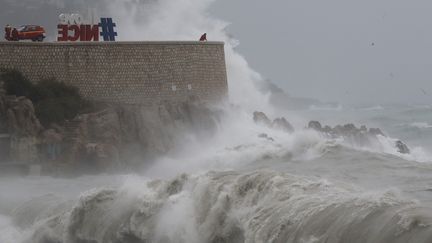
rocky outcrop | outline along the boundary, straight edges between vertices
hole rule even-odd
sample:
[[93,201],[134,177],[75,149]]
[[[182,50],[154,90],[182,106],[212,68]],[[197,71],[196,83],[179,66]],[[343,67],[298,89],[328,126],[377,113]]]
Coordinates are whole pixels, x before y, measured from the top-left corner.
[[292,133],[295,131],[293,126],[283,117],[279,118],[276,118],[273,122],[269,119],[265,113],[256,111],[253,114],[253,119],[255,123],[266,126],[270,128],[277,129],[288,133]]
[[277,118],[273,121],[272,126],[273,128],[281,130],[289,133],[293,133],[294,131],[294,129],[292,125],[283,117],[281,118]]
[[35,110],[31,101],[25,97],[7,96],[2,93],[0,96],[0,124],[1,133],[9,134],[10,142],[10,149],[8,159],[10,158],[16,161],[30,162],[37,161],[38,157],[38,140],[37,138],[39,134],[43,129],[35,114]]
[[264,112],[260,112],[256,111],[253,114],[253,118],[254,122],[258,124],[267,126],[271,127],[272,123],[271,121]]
[[[342,137],[347,140],[357,145],[362,146],[369,145],[379,138],[377,136],[387,136],[378,128],[368,128],[363,125],[359,128],[358,128],[353,124],[338,125],[333,128],[329,126],[323,126],[317,121],[309,121],[308,128],[322,133],[330,137],[335,138]],[[404,154],[409,154],[410,150],[407,145],[402,142],[403,141],[397,140],[394,145],[398,152]]]
[[311,129],[318,131],[322,131],[322,126],[320,122],[316,121],[310,121],[308,125],[308,128]]
[[6,118],[10,133],[19,136],[24,137],[33,136],[37,136],[43,128],[40,123],[35,114],[33,103],[28,99],[24,97],[9,96],[5,96],[4,99],[5,104]]
[[[0,92],[0,134],[8,134],[9,143],[11,148],[9,152],[11,161],[19,161],[29,163],[36,162],[44,164],[55,172],[55,167],[66,167],[72,171],[81,170],[98,172],[121,168],[137,168],[156,156],[166,153],[177,145],[187,143],[189,138],[200,139],[206,138],[215,131],[218,113],[211,110],[197,100],[188,102],[175,103],[171,102],[164,102],[147,106],[139,105],[114,105],[104,104],[97,111],[78,115],[74,119],[58,124],[51,124],[45,128],[40,124],[31,101],[24,97],[7,96]],[[4,162],[2,157],[0,162]]]
[[409,154],[410,152],[410,150],[407,145],[402,142],[402,141],[399,140],[395,142],[395,145],[398,150],[399,153],[405,154]]
[[178,145],[187,143],[186,137],[194,136],[198,139],[204,139],[215,131],[217,114],[203,105],[185,102],[187,103],[163,103],[151,106],[137,106],[119,105],[111,106],[99,112],[83,114],[66,123],[66,131],[63,146],[68,149],[63,152],[66,161],[77,163],[76,167],[82,168],[88,171],[96,171],[113,169],[136,168],[141,166],[156,156],[162,155]]
[[273,138],[268,136],[268,134],[264,133],[262,133],[257,136],[260,138],[262,138],[272,142],[275,140]]
[[383,132],[378,128],[370,128],[368,132],[371,134],[376,135],[374,136],[378,135],[385,136]]

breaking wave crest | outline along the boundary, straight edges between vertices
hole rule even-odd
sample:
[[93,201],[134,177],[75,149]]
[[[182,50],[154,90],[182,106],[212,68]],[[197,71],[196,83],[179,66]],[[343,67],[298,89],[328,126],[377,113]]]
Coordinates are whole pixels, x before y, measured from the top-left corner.
[[340,183],[331,183],[325,180],[296,176],[289,174],[270,171],[244,172],[209,172],[205,174],[193,176],[184,174],[172,180],[166,181],[162,180],[146,181],[140,178],[130,178],[121,189],[100,189],[87,192],[71,207],[64,204],[62,212],[38,221],[31,242],[43,243],[48,242],[117,242],[252,242],[393,242],[430,242],[432,238],[432,216],[430,209],[422,206],[414,201],[404,200],[395,192],[365,192],[357,188]]

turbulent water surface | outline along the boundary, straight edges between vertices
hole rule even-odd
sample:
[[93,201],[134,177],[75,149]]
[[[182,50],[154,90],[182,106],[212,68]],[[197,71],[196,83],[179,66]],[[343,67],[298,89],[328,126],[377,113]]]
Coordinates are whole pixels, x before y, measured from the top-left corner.
[[[59,12],[88,12],[90,7],[116,19],[121,40],[195,40],[206,31],[210,40],[224,41],[231,103],[240,108],[228,108],[214,137],[189,141],[165,156],[154,161],[142,171],[120,175],[83,176],[78,178],[24,177],[0,177],[0,243],[135,243],[152,242],[161,243],[284,242],[309,243],[318,242],[339,243],[356,242],[363,243],[432,242],[432,107],[428,106],[394,106],[376,105],[357,107],[315,105],[309,109],[284,114],[267,109],[267,97],[255,87],[264,79],[249,67],[247,61],[234,50],[239,43],[225,32],[228,24],[208,13],[208,9],[213,0],[119,0],[69,1],[43,1]],[[343,139],[330,139],[314,131],[304,129],[310,119],[331,125],[350,123],[381,128],[388,137],[381,137],[373,143],[359,146]],[[296,132],[290,134],[254,124],[251,113],[256,110],[263,110],[271,117],[284,115],[296,127]],[[39,1],[15,1],[21,14],[23,2],[33,11],[39,7],[44,14],[48,9]],[[399,154],[394,146],[395,139],[400,139],[410,146],[411,154]]]
[[[412,150],[412,155],[402,155],[389,145],[391,138],[382,138],[379,144],[357,147],[342,139],[330,139],[298,125],[295,133],[289,134],[254,124],[249,113],[235,112],[227,114],[214,138],[185,146],[158,160],[141,172],[127,175],[85,176],[73,179],[65,179],[45,177],[0,178],[0,242],[241,242],[432,242],[432,160],[427,147],[432,143],[431,107],[419,107],[367,109],[359,108],[320,111],[316,107],[312,110],[299,111],[290,115],[301,124],[300,118],[321,120],[328,124],[355,122],[380,126],[388,136],[404,140]],[[259,137],[260,133],[266,133],[271,139]]]

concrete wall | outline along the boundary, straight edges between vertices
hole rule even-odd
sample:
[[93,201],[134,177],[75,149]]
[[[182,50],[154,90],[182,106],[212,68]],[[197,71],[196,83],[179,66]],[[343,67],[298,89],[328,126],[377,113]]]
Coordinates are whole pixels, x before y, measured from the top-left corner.
[[0,68],[11,68],[19,70],[30,79],[34,81],[53,77],[58,80],[78,87],[83,96],[92,100],[134,104],[153,103],[162,100],[170,100],[181,101],[190,96],[196,96],[205,101],[219,100],[227,95],[227,78],[223,43],[219,42],[108,42],[52,43],[12,42],[0,42]]

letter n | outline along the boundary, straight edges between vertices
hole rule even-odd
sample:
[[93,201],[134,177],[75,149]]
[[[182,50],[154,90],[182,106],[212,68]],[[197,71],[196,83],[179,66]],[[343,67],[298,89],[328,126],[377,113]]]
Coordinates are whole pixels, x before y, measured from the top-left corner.
[[92,25],[86,25],[86,41],[92,41],[93,38],[93,41],[99,41],[99,25],[95,25],[91,26]]

